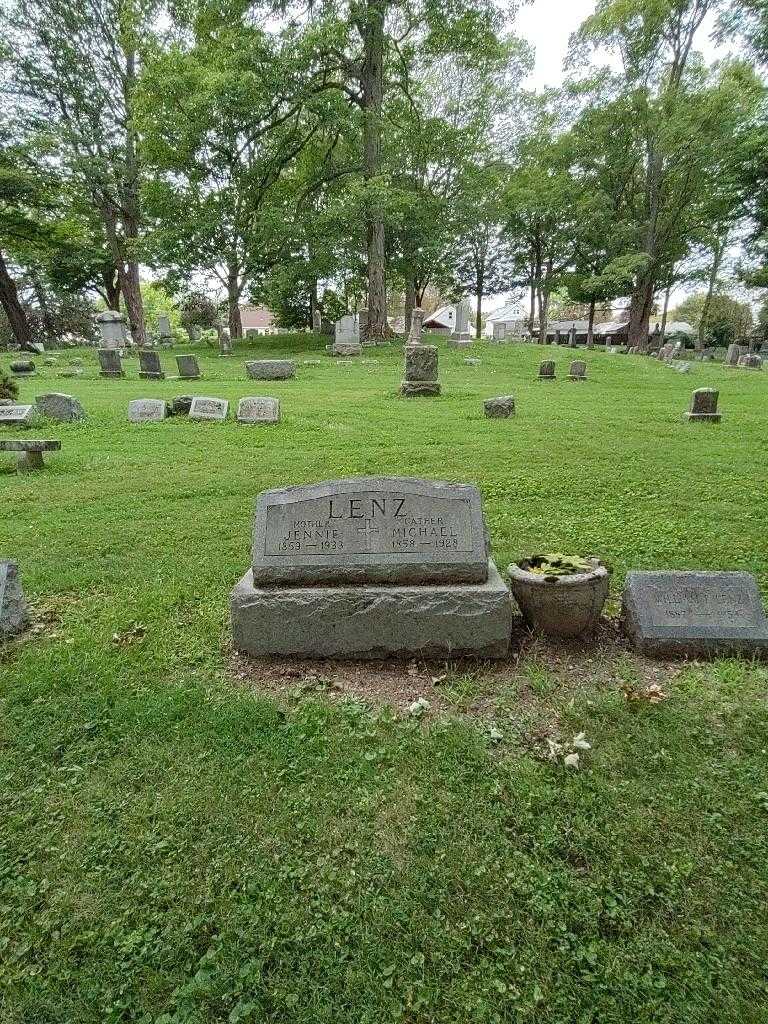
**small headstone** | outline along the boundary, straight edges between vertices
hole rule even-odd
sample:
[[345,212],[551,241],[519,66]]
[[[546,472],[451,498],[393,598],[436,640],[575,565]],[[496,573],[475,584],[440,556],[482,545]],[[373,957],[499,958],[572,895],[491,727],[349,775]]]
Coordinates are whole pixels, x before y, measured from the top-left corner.
[[689,373],[691,368],[691,362],[681,362],[675,365],[671,364],[676,372],[684,374]]
[[219,355],[222,357],[230,356],[232,353],[232,342],[230,332],[228,328],[221,328],[219,332]]
[[498,344],[506,339],[506,324],[502,322],[494,323],[492,329],[492,340]]
[[155,351],[146,349],[140,349],[138,353],[140,368],[139,377],[143,379],[153,379],[158,380],[165,379],[165,374],[162,370],[159,354]]
[[448,340],[448,347],[461,348],[472,346],[473,341],[468,329],[471,312],[471,306],[467,300],[463,300],[455,305],[455,320],[454,331]]
[[222,422],[226,420],[228,413],[228,408],[229,404],[227,400],[216,398],[195,396],[193,399],[188,417],[193,420]]
[[587,369],[586,362],[582,360],[575,360],[571,362],[569,369],[568,379],[572,381],[581,381],[586,380],[586,373]]
[[411,321],[406,344],[412,346],[421,344],[423,327],[424,311],[421,307],[415,307],[411,313]]
[[538,378],[540,380],[552,380],[556,379],[555,372],[555,362],[552,360],[547,360],[540,363]]
[[746,354],[741,355],[738,362],[738,366],[742,368],[747,368],[753,370],[762,370],[763,366],[762,358],[756,354],[744,353]]
[[61,449],[61,440],[46,440],[42,439],[28,440],[15,439],[11,440],[0,440],[0,451],[11,451],[19,453],[17,472],[24,473],[38,471],[44,469],[43,453],[49,451],[57,451]]
[[19,575],[17,563],[13,561],[0,561],[0,640],[21,633],[28,621],[28,610]]
[[80,402],[72,396],[61,393],[47,393],[36,398],[36,407],[38,412],[49,419],[61,422],[70,422],[81,421],[85,419],[85,412]]
[[331,352],[332,356],[352,356],[361,354],[361,337],[358,318],[352,314],[345,314],[335,323],[335,332]]
[[128,340],[128,334],[126,320],[121,312],[113,310],[106,310],[95,317],[102,339],[102,348],[107,349],[119,349],[124,347]]
[[71,378],[81,376],[83,375],[83,370],[79,367],[69,367],[58,372],[57,377],[60,378]]
[[245,366],[248,375],[251,379],[268,380],[274,380],[289,379],[295,377],[295,362],[291,360],[256,360],[246,362]]
[[701,388],[693,392],[689,411],[685,415],[685,419],[696,421],[705,421],[717,423],[721,422],[721,415],[717,410],[719,394],[717,389]]
[[733,343],[728,346],[724,362],[725,367],[734,367],[738,366],[739,359],[742,353],[741,345]]
[[481,360],[478,358],[471,357],[467,357],[463,359],[463,364],[470,366],[476,366],[481,365]]
[[405,353],[405,378],[401,384],[401,394],[406,397],[424,397],[436,396],[440,394],[440,385],[438,379],[438,350],[435,346],[419,345],[406,348]]
[[278,399],[270,397],[261,397],[250,396],[239,399],[237,410],[237,421],[246,424],[274,424],[280,422],[280,403]]
[[573,326],[568,333],[568,346],[572,348],[577,348],[577,332],[575,326]]
[[138,424],[149,422],[155,422],[164,420],[168,414],[168,408],[165,400],[154,398],[147,398],[143,399],[136,399],[129,402],[128,407],[128,419],[130,423]]
[[13,375],[18,376],[29,376],[34,374],[36,369],[35,364],[32,360],[15,360],[10,363],[10,369]]
[[322,319],[320,311],[316,309],[313,314],[313,333],[318,334],[322,334]]
[[162,314],[158,316],[158,335],[160,339],[172,339],[173,337],[169,317],[166,315]]
[[508,395],[484,400],[484,406],[485,416],[488,418],[509,418],[515,415],[515,401],[514,396]]
[[186,416],[189,414],[193,398],[194,397],[190,395],[175,396],[171,401],[170,406],[170,415],[175,416]]
[[185,355],[177,355],[176,359],[178,370],[179,379],[199,379],[201,375],[197,359],[194,355],[187,354]]
[[645,655],[699,657],[720,654],[745,654],[749,656],[768,654],[768,625],[754,576],[744,572],[694,572],[632,572],[628,574],[623,596],[623,614],[625,627],[636,648]]
[[100,365],[100,376],[108,378],[117,378],[125,376],[120,355],[118,349],[98,349],[97,353]]
[[12,404],[0,406],[0,426],[30,426],[34,415],[34,409],[32,405],[15,405]]

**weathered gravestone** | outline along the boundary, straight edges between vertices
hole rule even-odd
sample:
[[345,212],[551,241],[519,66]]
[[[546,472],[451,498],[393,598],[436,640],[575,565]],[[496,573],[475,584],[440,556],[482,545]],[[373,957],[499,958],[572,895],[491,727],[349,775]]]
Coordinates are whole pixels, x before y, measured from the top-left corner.
[[257,501],[253,535],[252,567],[231,593],[231,614],[235,648],[253,655],[292,655],[308,657],[451,657],[465,655],[502,658],[508,651],[512,616],[510,594],[490,557],[479,492],[475,487],[417,479],[380,477],[340,480],[263,492]]
[[743,572],[670,572],[629,572],[623,595],[623,613],[625,628],[634,645],[641,653],[651,656],[673,656],[702,657],[720,654],[741,654],[760,656],[768,655],[768,625],[755,579],[751,574]]
[[195,396],[192,401],[189,413],[189,418],[193,420],[221,422],[225,421],[227,417],[229,404],[227,400],[216,398]]
[[315,309],[313,316],[313,333],[318,334],[322,334],[322,319],[321,314],[319,310]]
[[359,322],[357,317],[352,314],[346,314],[336,322],[334,339],[331,349],[332,356],[353,356],[361,354],[361,346]]
[[122,348],[127,344],[128,335],[125,317],[119,311],[111,310],[106,310],[95,317],[101,336],[103,349],[117,349]]
[[34,413],[34,409],[32,405],[15,405],[12,404],[0,406],[0,426],[30,426],[32,422]]
[[419,345],[405,348],[405,378],[401,384],[401,394],[406,397],[435,396],[440,395],[440,385],[438,379],[438,351],[435,346]]
[[195,355],[186,354],[176,356],[178,370],[179,379],[199,379],[201,375],[197,359]]
[[693,392],[689,411],[685,414],[685,418],[690,421],[706,421],[716,423],[721,422],[721,415],[717,410],[719,391],[715,389],[701,388]]
[[724,362],[724,366],[731,368],[738,366],[739,359],[742,353],[742,349],[740,345],[736,343],[732,343],[728,346]]
[[756,354],[745,353],[741,355],[738,362],[738,366],[742,368],[747,368],[753,370],[762,370],[763,366],[762,358]]
[[156,351],[150,350],[142,349],[138,352],[140,368],[139,377],[143,379],[151,379],[158,380],[165,379],[165,374],[162,369],[159,355]]
[[484,400],[484,410],[486,418],[509,418],[515,415],[515,400],[513,395],[507,395]]
[[415,307],[411,313],[411,319],[409,331],[406,342],[407,346],[421,345],[424,315],[424,310],[419,307]]
[[280,422],[280,403],[278,399],[270,397],[247,396],[239,399],[236,417],[238,422],[246,424],[274,424]]
[[61,450],[61,442],[57,440],[38,439],[32,440],[22,440],[18,439],[8,440],[0,440],[0,451],[18,452],[17,472],[24,473],[38,471],[44,469],[43,452],[56,451]]
[[252,379],[273,380],[289,379],[295,377],[295,362],[291,360],[255,360],[246,362],[245,366],[248,376]]
[[61,393],[47,393],[37,397],[35,403],[38,412],[49,419],[61,422],[73,422],[85,420],[85,412],[80,402],[72,396]]
[[170,415],[175,416],[188,415],[190,411],[192,402],[194,396],[188,395],[175,396],[171,401],[170,406]]
[[556,380],[555,369],[555,362],[551,360],[547,360],[540,363],[538,378],[540,380]]
[[506,324],[502,322],[494,323],[492,327],[492,341],[496,343],[500,343],[506,340]]
[[449,347],[462,348],[469,347],[474,343],[468,330],[471,313],[471,307],[467,301],[463,300],[455,305],[455,322],[454,331],[447,343]]
[[120,355],[117,349],[98,349],[97,353],[100,365],[100,376],[107,378],[120,378],[125,376]]
[[161,343],[173,342],[173,334],[169,318],[167,315],[162,314],[158,316],[158,325],[157,332]]
[[0,561],[0,640],[10,637],[22,631],[28,621],[28,610],[19,575],[17,563],[13,561]]
[[691,368],[691,362],[681,362],[675,365],[670,364],[676,372],[683,374],[689,373]]
[[128,419],[130,423],[139,424],[149,422],[156,422],[164,420],[168,414],[168,409],[167,404],[164,399],[150,398],[136,399],[129,402],[128,407]]
[[10,363],[10,367],[11,373],[15,376],[22,377],[34,375],[36,369],[35,364],[32,360],[16,360]]
[[568,375],[568,379],[572,381],[582,381],[586,380],[587,369],[586,362],[582,360],[573,360],[570,365]]

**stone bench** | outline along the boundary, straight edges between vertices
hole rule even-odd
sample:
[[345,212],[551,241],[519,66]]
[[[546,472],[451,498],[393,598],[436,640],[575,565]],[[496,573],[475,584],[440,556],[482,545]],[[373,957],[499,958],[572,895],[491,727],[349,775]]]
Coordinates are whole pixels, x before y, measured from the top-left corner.
[[61,450],[61,440],[0,440],[0,451],[19,452],[17,472],[32,472],[44,468],[43,452]]

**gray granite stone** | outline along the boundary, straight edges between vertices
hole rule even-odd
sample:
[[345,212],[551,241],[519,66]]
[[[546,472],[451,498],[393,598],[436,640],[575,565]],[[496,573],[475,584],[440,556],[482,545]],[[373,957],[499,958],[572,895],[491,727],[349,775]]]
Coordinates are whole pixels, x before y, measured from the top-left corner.
[[756,354],[744,353],[746,354],[741,355],[738,362],[738,367],[754,370],[762,370],[763,366],[762,358]]
[[428,657],[443,658],[466,656],[501,658],[508,654],[512,623],[511,595],[492,561],[487,562],[483,582],[472,584],[400,585],[359,585],[288,587],[255,585],[250,570],[232,591],[230,603],[234,648],[254,656],[284,656],[342,658]]
[[586,380],[587,370],[586,362],[582,360],[575,360],[570,363],[568,377],[570,381],[581,381]]
[[28,622],[28,610],[19,575],[17,563],[13,561],[0,561],[0,641],[21,632]]
[[95,317],[102,338],[103,348],[108,349],[118,349],[124,347],[128,339],[128,334],[126,320],[123,314],[114,310],[106,310]]
[[485,400],[484,405],[485,416],[488,418],[509,418],[515,415],[515,400],[513,395],[501,396]]
[[178,369],[178,374],[181,379],[199,379],[201,375],[197,359],[195,355],[186,354],[176,356],[176,360]]
[[38,471],[44,469],[43,453],[49,451],[56,451],[61,449],[61,442],[57,440],[45,440],[41,439],[29,440],[14,439],[12,440],[0,440],[0,451],[8,451],[20,453],[17,464],[17,472],[24,473]]
[[139,377],[143,379],[152,379],[161,380],[165,378],[165,373],[163,372],[159,355],[156,351],[148,349],[141,349],[138,353],[140,368]]
[[167,404],[164,399],[150,398],[131,400],[128,405],[128,419],[130,423],[138,424],[148,422],[155,422],[164,420],[168,414],[168,409]]
[[169,415],[174,416],[188,416],[194,396],[188,395],[175,396],[170,402]]
[[246,424],[277,424],[280,420],[280,403],[278,399],[270,397],[247,396],[239,400],[237,410],[237,421]]
[[100,365],[100,376],[110,378],[116,378],[125,376],[120,355],[118,349],[98,349],[97,353]]
[[721,422],[721,415],[717,410],[719,391],[715,389],[702,388],[693,392],[689,411],[684,416],[690,421],[705,421],[717,423]]
[[438,381],[438,351],[435,346],[419,345],[410,347],[405,351],[405,381]]
[[257,501],[253,532],[252,565],[257,584],[386,583],[482,582],[487,571],[488,547],[479,491],[474,486],[400,477],[372,477],[331,481],[262,492]]
[[765,657],[768,653],[768,625],[754,576],[744,572],[632,572],[628,574],[623,596],[623,615],[625,628],[634,645],[641,653],[651,656],[705,657],[722,654],[740,654]]
[[547,360],[540,363],[538,378],[540,380],[555,380],[555,362],[551,360]]
[[246,362],[246,370],[250,379],[276,380],[293,378],[295,374],[295,362],[291,360],[256,360]]
[[728,346],[724,362],[724,365],[728,367],[735,367],[738,365],[739,359],[742,353],[742,349],[740,345],[735,343],[732,343]]
[[331,347],[331,355],[335,357],[349,357],[360,356],[362,353],[362,344],[355,342],[343,342],[335,341]]
[[220,398],[195,396],[192,401],[189,413],[189,418],[193,420],[204,421],[224,422],[227,418],[229,405],[228,401]]
[[80,402],[72,396],[61,393],[47,393],[37,397],[35,402],[38,412],[47,418],[60,422],[73,422],[85,420],[85,412]]
[[0,406],[0,426],[22,426],[26,427],[31,425],[34,414],[34,407],[31,405],[17,405],[12,404]]
[[438,381],[410,381],[406,380],[401,382],[400,392],[405,397],[435,397],[441,395],[441,387]]

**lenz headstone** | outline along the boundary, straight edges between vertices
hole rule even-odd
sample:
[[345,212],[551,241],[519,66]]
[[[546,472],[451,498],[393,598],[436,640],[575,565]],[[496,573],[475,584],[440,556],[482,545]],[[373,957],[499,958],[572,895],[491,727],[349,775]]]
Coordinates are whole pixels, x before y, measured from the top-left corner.
[[473,655],[502,658],[508,651],[512,621],[509,591],[490,560],[479,494],[475,487],[416,479],[383,477],[332,481],[265,492],[257,500],[253,537],[252,567],[230,595],[233,636],[236,649],[255,655],[295,655],[309,657],[364,658]]
[[34,413],[34,409],[32,405],[5,405],[0,407],[0,426],[27,426],[31,425]]
[[759,656],[768,655],[768,625],[754,576],[744,572],[632,572],[628,574],[623,596],[623,612],[625,627],[635,646],[641,653],[651,656],[678,656],[697,657],[737,653]]
[[193,399],[189,413],[189,418],[193,420],[222,422],[226,420],[228,413],[228,408],[229,404],[227,400],[217,398],[196,396]]
[[125,376],[120,355],[117,349],[98,349],[97,353],[100,365],[100,376],[108,378],[119,378]]
[[128,419],[130,423],[138,424],[149,422],[155,422],[164,420],[168,414],[168,408],[165,400],[153,398],[131,400],[128,405]]
[[717,423],[721,422],[721,415],[717,410],[719,391],[715,389],[701,388],[693,392],[689,411],[684,416],[690,421],[705,421]]
[[484,400],[484,406],[485,416],[488,418],[509,418],[515,415],[515,401],[514,396],[508,395]]
[[197,359],[194,355],[185,354],[176,356],[176,360],[178,369],[178,374],[180,379],[199,379],[201,375]]
[[278,399],[270,397],[247,396],[239,400],[237,410],[237,421],[246,424],[274,424],[280,422],[280,403]]
[[245,366],[248,376],[252,379],[271,380],[289,379],[295,377],[295,362],[291,360],[255,360],[246,362]]
[[22,631],[28,620],[28,610],[19,576],[17,563],[13,561],[0,561],[0,640],[10,637]]
[[438,379],[438,350],[436,346],[420,345],[405,348],[405,378],[401,384],[401,394],[406,397],[435,396],[440,395],[440,385]]
[[36,407],[39,413],[48,418],[60,422],[73,422],[85,420],[85,412],[80,402],[72,396],[61,393],[48,393],[36,397]]
[[165,378],[165,374],[162,369],[159,355],[156,351],[143,349],[138,352],[140,368],[139,377],[143,379],[153,379],[160,380]]

